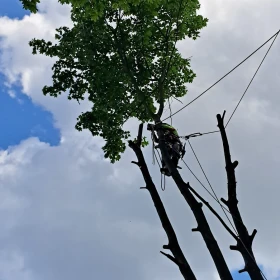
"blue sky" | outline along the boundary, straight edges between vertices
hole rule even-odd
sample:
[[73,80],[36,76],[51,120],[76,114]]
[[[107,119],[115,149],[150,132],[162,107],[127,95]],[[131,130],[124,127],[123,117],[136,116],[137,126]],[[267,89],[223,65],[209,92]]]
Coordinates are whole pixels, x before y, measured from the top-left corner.
[[249,273],[241,273],[241,274],[237,271],[236,270],[233,274],[233,278],[239,280],[250,280],[250,278],[248,274]]
[[[4,77],[0,75],[0,127],[2,136],[0,139],[0,149],[5,149],[10,146],[19,144],[21,141],[30,137],[37,137],[42,141],[49,143],[51,145],[59,145],[60,134],[59,130],[54,127],[52,114],[46,111],[41,107],[36,105],[25,95],[21,91],[21,87],[13,87],[12,89],[8,89],[4,84]],[[29,13],[23,10],[19,0],[0,0],[0,16],[7,16],[10,18],[20,18]],[[233,273],[234,280],[249,280],[248,273],[239,274],[237,271]],[[11,97],[12,92],[15,96]],[[42,94],[42,92],[38,92],[38,94]],[[239,254],[234,252],[231,254]]]
[[18,0],[0,0],[0,16],[7,16],[10,18],[21,18],[25,15],[27,15],[30,13],[28,12],[22,8],[22,5],[20,1]]
[[[0,138],[0,149],[5,149],[9,146],[17,145],[23,140],[32,136],[37,137],[42,141],[49,143],[51,145],[58,145],[60,138],[59,130],[53,126],[53,119],[51,113],[47,112],[43,108],[32,103],[31,99],[21,93],[21,87],[13,87],[12,89],[8,89],[4,84],[4,77],[0,75],[0,124],[1,134],[6,136]],[[19,0],[0,0],[0,16],[7,16],[10,18],[21,18],[28,13],[23,9]],[[14,98],[9,95],[9,91],[11,91],[15,94]],[[42,94],[39,91],[38,94]]]

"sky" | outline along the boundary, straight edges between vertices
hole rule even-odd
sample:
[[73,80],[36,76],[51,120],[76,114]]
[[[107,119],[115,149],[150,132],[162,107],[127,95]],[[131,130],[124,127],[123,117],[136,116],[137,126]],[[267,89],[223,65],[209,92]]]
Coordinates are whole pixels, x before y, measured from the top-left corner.
[[[0,104],[1,111],[0,126],[3,132],[5,130],[5,137],[0,140],[0,148],[6,149],[10,146],[19,144],[21,140],[31,137],[38,137],[41,141],[50,143],[51,145],[55,145],[59,144],[60,136],[59,130],[53,124],[53,117],[50,111],[45,110],[43,106],[34,103],[30,97],[22,93],[22,87],[19,82],[7,87],[6,84],[6,80],[4,75],[0,74]],[[25,15],[29,15],[30,13],[22,8],[21,2],[17,0],[1,0],[0,5],[0,17],[8,17],[11,19],[22,19]]]
[[[54,40],[55,28],[62,26],[71,26],[70,8],[59,4],[54,0],[43,0],[39,6],[39,13],[31,15],[22,9],[19,0],[0,0],[0,126],[1,130],[0,147],[0,217],[2,224],[0,235],[0,279],[7,280],[83,279],[90,278],[98,279],[175,280],[182,278],[177,268],[159,253],[166,241],[166,236],[161,226],[148,193],[139,189],[144,183],[139,170],[130,163],[136,157],[130,149],[125,152],[120,162],[113,165],[104,159],[102,151],[103,141],[99,138],[93,138],[88,131],[78,132],[74,128],[78,115],[91,107],[87,101],[80,104],[67,100],[66,94],[55,99],[42,94],[43,86],[51,83],[51,68],[55,60],[41,55],[33,56],[28,43],[33,37]],[[280,134],[279,91],[280,86],[279,71],[280,56],[279,52],[280,42],[278,38],[227,129],[233,159],[240,161],[236,173],[237,177],[239,206],[249,231],[258,230],[253,246],[256,258],[268,280],[280,280],[280,235],[279,210],[279,138]],[[181,101],[186,104],[198,95],[252,52],[280,28],[279,0],[249,0],[243,1],[225,0],[202,1],[201,13],[209,19],[209,25],[201,31],[201,38],[195,41],[186,40],[179,43],[178,47],[183,56],[192,58],[192,67],[198,77],[188,86],[189,92]],[[239,100],[267,49],[267,45],[224,80],[202,97],[172,118],[173,124],[181,134],[216,130],[216,114],[227,110],[227,118]],[[144,152],[153,177],[177,234],[181,246],[198,279],[219,279],[212,261],[200,235],[191,231],[196,225],[192,214],[171,180],[167,179],[166,192],[160,191],[160,173],[153,164],[151,147],[146,147]],[[218,197],[226,197],[226,177],[221,139],[218,133],[193,139],[192,144]],[[244,265],[240,254],[228,248],[235,243],[210,213],[205,208],[205,213],[232,272],[235,280],[249,279],[246,273],[240,275],[237,271]],[[220,208],[184,168],[181,175],[222,214]],[[203,175],[189,147],[184,158],[200,179],[205,182]],[[133,135],[137,133],[138,122],[130,121],[126,125]],[[173,112],[183,104],[173,101],[172,106]]]

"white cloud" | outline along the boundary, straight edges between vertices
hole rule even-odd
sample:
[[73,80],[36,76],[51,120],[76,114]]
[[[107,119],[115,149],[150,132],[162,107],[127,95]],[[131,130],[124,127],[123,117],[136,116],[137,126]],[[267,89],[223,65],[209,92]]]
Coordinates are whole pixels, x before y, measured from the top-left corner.
[[[54,28],[64,25],[70,25],[69,7],[57,5],[55,0],[42,1],[40,13],[15,20],[0,18],[1,53],[0,60],[0,70],[6,77],[9,84],[20,82],[24,92],[34,101],[53,113],[62,135],[59,147],[51,147],[35,138],[28,139],[19,145],[0,152],[0,216],[4,222],[0,236],[0,249],[4,252],[0,257],[0,276],[4,279],[37,279],[79,279],[91,277],[105,279],[140,279],[180,279],[177,268],[160,254],[161,246],[167,242],[148,192],[138,189],[144,185],[138,168],[130,163],[135,157],[129,149],[125,154],[121,162],[113,166],[103,159],[101,148],[102,140],[92,138],[88,132],[78,133],[73,128],[79,112],[89,105],[69,102],[65,96],[56,99],[43,96],[41,90],[44,85],[50,83],[53,60],[39,55],[33,57],[28,43],[33,37],[53,40]],[[280,57],[277,51],[279,44],[278,39],[228,128],[229,138],[232,148],[232,156],[241,162],[237,170],[240,207],[250,231],[256,227],[258,232],[254,245],[257,260],[265,267],[264,271],[273,279],[278,277],[280,252],[279,244],[280,228],[278,224],[279,167],[279,121],[278,98],[279,79],[278,66]],[[202,0],[203,13],[209,17],[209,26],[203,30],[201,38],[194,42],[180,42],[180,48],[185,56],[193,56],[192,65],[198,76],[193,84],[189,86],[189,93],[183,100],[185,104],[200,93],[249,54],[277,29],[278,22],[279,1],[225,1],[210,1]],[[216,129],[215,115],[227,109],[229,116],[264,54],[263,50],[197,101],[173,118],[173,122],[182,134]],[[179,240],[188,259],[197,274],[203,279],[209,278],[209,274],[217,278],[213,263],[199,234],[190,231],[196,224],[192,214],[173,184],[167,179],[167,189],[161,195],[178,235]],[[193,145],[218,196],[226,196],[226,182],[221,141],[217,133],[192,140]],[[218,240],[232,269],[241,268],[243,261],[238,253],[229,251],[228,245],[234,243],[205,208]],[[152,167],[151,151],[148,147],[145,152],[156,183],[161,182],[156,166]],[[194,157],[188,148],[186,160],[198,175],[203,178]],[[182,175],[200,192],[212,201],[187,171],[183,170]],[[134,134],[137,130],[132,121],[128,126]],[[173,111],[182,106],[179,102],[173,102]],[[15,246],[21,253],[14,253]],[[205,265],[201,269],[201,259]]]
[[15,98],[16,96],[15,92],[12,90],[8,90],[8,93],[11,98]]

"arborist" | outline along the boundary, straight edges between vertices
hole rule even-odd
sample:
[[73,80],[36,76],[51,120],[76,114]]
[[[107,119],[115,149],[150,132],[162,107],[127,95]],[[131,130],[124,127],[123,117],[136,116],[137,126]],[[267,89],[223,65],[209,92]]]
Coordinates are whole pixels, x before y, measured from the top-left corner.
[[[183,157],[185,153],[185,150],[180,140],[180,138],[176,129],[172,126],[166,123],[162,123],[160,122],[155,125],[151,124],[148,124],[147,129],[151,131],[152,131],[154,141],[159,144],[159,140],[155,133],[155,131],[159,130],[159,129],[163,131],[164,137],[164,141],[168,150],[169,156],[170,156],[172,161],[176,168],[178,168],[178,165],[179,159]],[[171,175],[163,159],[162,160],[162,166],[161,171],[163,174],[167,176],[171,176]],[[158,146],[154,147],[158,149]]]

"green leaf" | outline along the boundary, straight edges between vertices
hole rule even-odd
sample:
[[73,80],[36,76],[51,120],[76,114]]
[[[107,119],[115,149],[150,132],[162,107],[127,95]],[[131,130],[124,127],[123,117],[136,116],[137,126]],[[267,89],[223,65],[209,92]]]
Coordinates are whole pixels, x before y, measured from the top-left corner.
[[145,148],[144,147],[148,146],[149,142],[147,141],[146,137],[143,137],[141,145],[141,147]]
[[[72,28],[61,27],[56,30],[56,45],[44,40],[34,39],[30,42],[34,55],[38,53],[57,58],[53,66],[52,85],[46,85],[43,89],[43,94],[56,97],[67,92],[69,100],[82,101],[88,93],[88,99],[92,104],[92,108],[87,112],[82,113],[78,118],[76,129],[80,131],[84,129],[90,130],[93,136],[101,136],[106,142],[103,148],[105,157],[114,162],[119,160],[126,147],[126,140],[131,134],[123,129],[124,123],[131,118],[135,118],[142,122],[152,121],[162,116],[157,116],[157,109],[172,97],[183,97],[187,92],[186,84],[193,82],[195,75],[191,68],[189,59],[183,58],[176,47],[176,42],[187,38],[192,39],[198,38],[200,30],[207,25],[207,20],[197,13],[200,5],[198,0],[116,0],[112,1],[104,0],[60,0],[60,4],[72,4],[71,17],[74,24]],[[21,0],[26,7],[35,12],[38,0],[29,1]],[[143,138],[142,146],[148,146],[148,141]]]
[[36,13],[38,11],[37,6],[38,3],[40,3],[40,0],[19,0],[22,2],[23,6],[24,9],[28,10],[32,13]]

